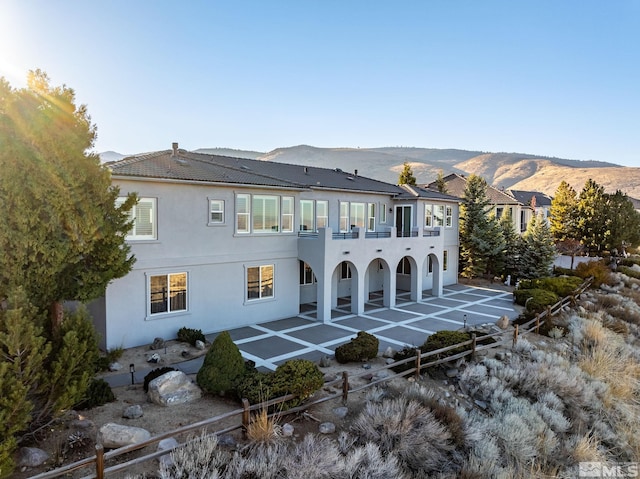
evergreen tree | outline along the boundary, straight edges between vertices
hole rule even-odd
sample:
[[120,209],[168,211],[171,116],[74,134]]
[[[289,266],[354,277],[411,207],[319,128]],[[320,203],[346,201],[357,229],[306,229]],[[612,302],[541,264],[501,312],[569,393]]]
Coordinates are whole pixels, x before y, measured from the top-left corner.
[[0,298],[16,287],[24,288],[31,303],[43,311],[49,309],[54,326],[62,320],[62,300],[89,300],[100,296],[109,282],[128,273],[134,261],[124,237],[129,227],[127,213],[136,200],[133,195],[119,208],[114,204],[119,190],[111,186],[110,172],[101,165],[97,154],[89,152],[96,137],[96,127],[92,123],[85,106],[76,106],[74,91],[66,86],[52,87],[46,74],[38,70],[29,74],[27,88],[14,90],[4,78],[0,79],[0,209],[5,212],[0,231]]
[[505,212],[501,217],[499,223],[504,243],[504,261],[503,274],[506,276],[511,276],[512,284],[514,284],[519,275],[519,257],[521,249],[519,244],[522,238],[516,233],[512,217],[510,213]]
[[444,179],[443,171],[441,169],[438,174],[437,178],[435,182],[438,192],[445,194],[447,193],[447,187],[446,183]]
[[572,238],[576,238],[577,232],[576,228],[577,212],[577,193],[567,182],[563,180],[558,187],[552,200],[550,211],[550,223],[552,235],[556,241],[564,241]]
[[461,274],[466,277],[471,278],[484,274],[487,270],[487,264],[492,246],[489,237],[491,226],[488,219],[488,214],[491,209],[491,205],[486,193],[487,183],[483,178],[473,174],[468,177],[463,198],[460,209],[460,260]]
[[503,228],[493,212],[488,216],[487,229],[487,249],[486,253],[487,257],[487,265],[485,273],[490,278],[503,274],[506,266],[506,242],[503,233]]
[[640,241],[640,215],[626,195],[619,190],[615,194],[607,195],[606,210],[606,215],[609,220],[609,229],[605,246],[607,250],[612,251],[614,248],[621,252],[623,251],[623,245],[637,245]]
[[593,179],[588,179],[579,195],[576,210],[576,238],[582,242],[591,254],[600,252],[604,247],[609,235],[609,228],[611,220],[607,215],[606,208],[607,199],[603,187],[597,184]]
[[541,214],[533,217],[527,228],[522,238],[523,247],[521,251],[522,260],[521,267],[521,277],[528,279],[542,278],[549,275],[551,268],[556,256],[556,250],[550,228]]
[[418,183],[412,171],[411,165],[405,161],[403,164],[403,169],[399,177],[398,182],[399,185],[406,184],[412,186],[414,186]]

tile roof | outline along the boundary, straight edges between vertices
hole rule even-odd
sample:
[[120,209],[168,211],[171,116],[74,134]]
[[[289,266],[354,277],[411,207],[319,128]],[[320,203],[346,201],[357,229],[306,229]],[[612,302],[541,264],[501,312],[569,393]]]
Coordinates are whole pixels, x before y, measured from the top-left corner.
[[531,191],[516,190],[508,189],[507,192],[509,194],[521,203],[525,205],[531,205],[531,200],[535,195],[536,201],[536,206],[540,207],[543,206],[551,206],[552,198],[549,196],[541,192]]
[[136,155],[104,164],[112,170],[112,176],[135,178],[150,178],[217,183],[265,186],[299,189],[327,189],[361,191],[399,195],[405,191],[398,186],[337,169],[331,169],[247,159],[192,152],[176,148],[175,155],[173,149]]
[[[460,199],[464,198],[464,194],[467,182],[467,177],[454,173],[444,177],[448,194],[454,196]],[[521,203],[513,197],[502,191],[492,186],[488,185],[486,193],[489,200],[492,204],[512,204],[516,205]],[[436,182],[435,181],[424,186],[429,189],[437,190]]]

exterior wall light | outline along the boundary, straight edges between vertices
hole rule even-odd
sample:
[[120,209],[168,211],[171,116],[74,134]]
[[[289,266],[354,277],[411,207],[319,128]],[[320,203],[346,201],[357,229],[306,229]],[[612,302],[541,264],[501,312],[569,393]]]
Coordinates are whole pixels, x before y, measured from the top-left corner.
[[129,366],[129,368],[131,376],[131,384],[134,385],[134,380],[135,366],[132,362]]

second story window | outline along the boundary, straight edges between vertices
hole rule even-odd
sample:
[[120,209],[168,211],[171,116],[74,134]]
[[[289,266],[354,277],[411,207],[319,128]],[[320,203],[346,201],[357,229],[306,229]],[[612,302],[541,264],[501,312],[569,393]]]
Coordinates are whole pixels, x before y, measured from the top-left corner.
[[249,227],[250,207],[250,195],[246,194],[237,194],[236,197],[236,233],[250,233]]
[[340,232],[347,232],[350,230],[349,221],[349,202],[340,202],[340,225],[339,223]]
[[277,196],[253,195],[252,202],[252,227],[254,233],[277,233],[279,230],[279,199]]
[[452,218],[453,215],[452,206],[446,206],[445,209],[445,226],[448,227],[452,227],[453,223]]
[[281,227],[282,232],[293,232],[294,228],[294,197],[282,197],[282,201],[281,214],[282,218],[281,221],[282,229]]
[[316,203],[316,229],[328,227],[328,201],[322,200],[317,200]]
[[437,227],[441,227],[444,226],[444,205],[434,205],[433,208],[433,226]]
[[288,196],[266,195],[236,194],[235,204],[236,230],[236,234],[273,234],[281,232],[286,233],[292,233],[294,220],[294,197]]
[[314,200],[300,200],[300,231],[315,231],[314,216],[315,216],[314,207]]
[[352,202],[350,205],[350,227],[352,228],[356,227],[365,228],[365,203],[358,203]]
[[370,231],[375,231],[375,219],[376,221],[375,206],[377,206],[373,203],[369,203],[367,208],[368,212],[367,225],[367,230]]
[[[141,240],[157,240],[156,218],[157,220],[156,198],[139,198],[138,203],[128,212],[129,220],[133,222],[131,229],[124,239],[132,241]],[[119,207],[127,198],[122,197],[117,199],[116,203]]]
[[425,221],[424,226],[430,229],[433,225],[432,204],[425,204]]
[[224,200],[217,200],[209,199],[209,219],[208,224],[224,224]]

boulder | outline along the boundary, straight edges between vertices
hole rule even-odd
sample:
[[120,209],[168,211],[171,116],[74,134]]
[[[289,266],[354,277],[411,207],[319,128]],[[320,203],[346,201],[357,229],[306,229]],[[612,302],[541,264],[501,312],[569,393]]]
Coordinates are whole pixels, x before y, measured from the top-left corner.
[[[169,437],[160,441],[157,446],[157,451],[164,451],[171,450],[175,448],[179,445],[178,441],[173,437]],[[174,463],[170,453],[160,456],[158,460],[161,466],[163,466],[166,468],[171,467]]]
[[336,431],[336,427],[334,423],[330,422],[324,422],[319,425],[319,433],[322,434],[331,434],[335,432]]
[[294,432],[294,426],[289,423],[285,423],[282,427],[282,435],[285,437],[289,437],[293,436]]
[[123,366],[120,363],[116,362],[111,362],[108,367],[109,371],[113,372],[122,370]]
[[33,447],[22,447],[18,449],[17,458],[17,467],[37,467],[41,465],[49,459],[49,454],[45,451],[41,449]]
[[123,418],[132,419],[134,419],[139,418],[143,416],[143,410],[141,405],[132,405],[125,408],[122,415]]
[[506,315],[501,316],[496,323],[496,324],[500,329],[504,330],[508,328],[510,323],[510,318]]
[[337,417],[342,419],[345,418],[348,413],[348,408],[344,406],[340,406],[332,409],[333,412]]
[[170,371],[149,382],[148,396],[151,402],[164,406],[170,406],[176,404],[181,404],[190,402],[201,397],[202,393],[200,388],[195,384],[181,371]]
[[195,348],[202,351],[205,350],[206,345],[205,344],[204,342],[200,340],[196,340],[195,344]]
[[155,337],[153,342],[150,346],[151,351],[152,350],[156,350],[163,349],[165,346],[165,342],[163,338],[157,337]]
[[100,429],[100,435],[102,439],[102,443],[105,448],[117,448],[129,445],[143,442],[151,438],[150,432],[142,428],[121,425],[113,423],[105,423]]

